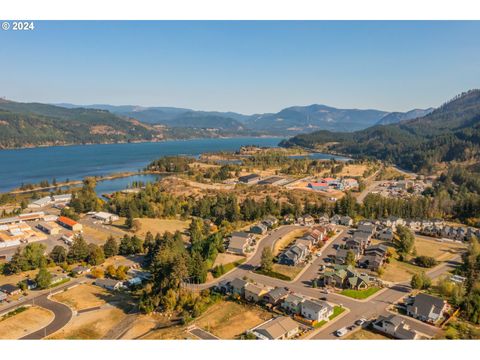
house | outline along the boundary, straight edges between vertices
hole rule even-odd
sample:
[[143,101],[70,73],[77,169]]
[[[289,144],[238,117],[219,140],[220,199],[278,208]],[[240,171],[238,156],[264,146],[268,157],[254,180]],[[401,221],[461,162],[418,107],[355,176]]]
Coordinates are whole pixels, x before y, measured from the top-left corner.
[[363,256],[359,261],[358,265],[362,268],[371,270],[376,271],[381,267],[384,265],[386,258],[377,254],[370,254]]
[[315,220],[312,216],[308,214],[298,218],[297,221],[300,224],[304,226],[310,226],[314,225],[315,221]]
[[127,279],[127,284],[129,287],[133,287],[141,285],[143,280],[139,277],[134,277],[128,280]]
[[227,249],[227,253],[228,252],[239,255],[245,255],[249,248],[252,244],[253,238],[254,235],[249,233],[243,232],[235,232],[231,234],[231,235]]
[[257,302],[261,301],[264,295],[271,289],[259,284],[247,283],[244,287],[244,298],[248,301],[253,302]]
[[289,317],[283,316],[271,319],[263,323],[249,331],[249,332],[253,334],[258,338],[264,340],[280,340],[287,339],[291,338],[299,333],[300,328],[299,324]]
[[282,264],[286,265],[295,266],[304,261],[308,253],[309,252],[307,247],[306,246],[301,244],[297,245],[295,244],[282,253],[279,257],[279,263]]
[[316,301],[307,299],[301,303],[301,315],[305,318],[309,320],[318,322],[323,320],[328,321],[329,317],[333,314],[333,307],[326,302],[322,301]]
[[82,224],[79,223],[75,221],[74,220],[64,216],[60,216],[57,220],[58,223],[62,226],[70,230],[75,232],[79,232],[82,231],[83,227]]
[[375,277],[362,273],[357,272],[353,266],[349,265],[335,265],[334,269],[324,272],[319,279],[321,284],[325,286],[331,286],[339,288],[364,289],[379,281]]
[[300,314],[301,310],[301,304],[304,300],[305,299],[301,296],[296,294],[289,293],[287,296],[283,301],[281,306],[287,313],[294,314]]
[[273,217],[268,217],[263,220],[262,223],[270,229],[274,227],[274,226],[278,224],[278,219],[272,216]]
[[111,279],[96,279],[94,283],[96,285],[111,291],[115,291],[120,289],[124,286],[123,285],[122,281]]
[[7,294],[1,291],[0,292],[0,303],[6,300],[7,298]]
[[370,234],[360,231],[357,230],[353,232],[352,239],[353,239],[359,242],[362,253],[363,253],[364,249],[370,245],[372,237],[372,234]]
[[248,283],[248,282],[244,280],[239,278],[236,278],[230,282],[229,285],[229,291],[233,294],[240,295],[238,296],[243,296],[244,294],[245,287]]
[[372,325],[374,329],[381,332],[391,336],[397,339],[408,340],[414,340],[419,338],[419,334],[414,330],[410,329],[410,328],[405,322],[403,318],[397,315],[392,314],[386,317],[380,316]]
[[415,298],[413,304],[407,306],[407,315],[411,316],[422,321],[434,323],[442,317],[448,305],[446,301],[440,298],[430,295],[423,293],[419,293]]
[[21,293],[21,289],[17,286],[12,284],[5,284],[0,286],[0,291],[6,294],[11,296],[16,295]]
[[32,290],[37,288],[37,284],[35,280],[27,278],[28,279],[24,279],[26,280],[21,281],[22,287],[24,283],[26,289],[28,290]]
[[378,239],[386,241],[392,241],[394,236],[394,233],[392,228],[386,228],[376,232],[375,237]]
[[339,224],[345,226],[349,226],[353,225],[353,219],[349,216],[342,216],[340,219]]
[[59,283],[63,281],[68,281],[66,280],[70,278],[69,277],[65,275],[61,275],[55,274],[52,277],[51,281],[51,285],[54,285]]
[[72,268],[72,273],[76,275],[82,275],[90,272],[92,270],[88,267],[84,266],[78,266],[73,269]]
[[117,215],[106,212],[97,212],[92,215],[93,218],[101,221],[104,223],[110,223],[119,220],[119,218]]
[[325,191],[329,190],[329,186],[327,183],[321,182],[311,182],[310,184],[309,182],[307,186],[313,190],[320,191]]
[[243,176],[242,176],[238,178],[239,182],[247,184],[251,184],[257,182],[261,179],[259,175],[255,174],[251,174]]
[[283,287],[277,287],[272,290],[271,290],[266,294],[264,295],[263,299],[268,303],[274,306],[280,303],[288,296],[289,292]]
[[321,224],[325,224],[329,222],[330,220],[329,216],[326,214],[322,214],[318,219],[319,223]]
[[66,233],[68,234],[63,234],[60,239],[66,244],[68,245],[72,245],[75,238],[74,234],[70,233]]
[[262,235],[266,233],[268,231],[267,226],[262,223],[260,223],[258,224],[254,225],[250,228],[250,232],[256,234]]
[[314,238],[310,236],[305,236],[301,238],[300,238],[295,241],[295,245],[301,245],[307,247],[307,248],[310,252],[314,246],[315,242],[316,243]]
[[336,214],[334,215],[330,218],[330,222],[331,224],[340,225],[341,219],[342,217],[339,215]]
[[357,231],[366,233],[371,235],[375,232],[376,228],[377,227],[373,224],[369,223],[362,223],[357,226]]
[[356,261],[360,257],[360,253],[358,249],[348,249],[340,248],[342,249],[338,249],[335,255],[335,263],[338,264],[342,265],[346,263],[346,260],[348,252],[353,252]]
[[28,208],[39,208],[44,207],[52,203],[54,203],[53,202],[50,196],[46,196],[44,197],[39,199],[32,202],[28,205]]

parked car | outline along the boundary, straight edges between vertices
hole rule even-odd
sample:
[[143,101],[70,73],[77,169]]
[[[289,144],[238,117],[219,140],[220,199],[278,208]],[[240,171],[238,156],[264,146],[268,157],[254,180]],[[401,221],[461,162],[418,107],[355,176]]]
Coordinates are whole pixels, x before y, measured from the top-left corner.
[[320,271],[324,271],[326,267],[324,266],[326,265],[321,264],[323,265],[320,265],[319,269]]
[[344,327],[344,328],[339,329],[334,333],[336,337],[341,337],[347,334],[348,333],[348,329]]
[[358,326],[362,326],[367,320],[363,318],[360,319],[356,321],[355,322],[356,325]]

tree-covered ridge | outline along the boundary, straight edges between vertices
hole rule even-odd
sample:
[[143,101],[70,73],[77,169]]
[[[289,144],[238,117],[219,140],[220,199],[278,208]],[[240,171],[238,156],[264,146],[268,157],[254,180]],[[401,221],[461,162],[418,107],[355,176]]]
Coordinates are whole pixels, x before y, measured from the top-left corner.
[[302,146],[312,148],[316,148],[323,145],[329,150],[352,155],[358,157],[372,157],[395,163],[402,167],[416,171],[430,171],[436,163],[454,161],[462,162],[467,161],[478,162],[480,158],[480,90],[471,90],[456,97],[424,117],[389,125],[380,125],[352,133],[338,133],[323,131],[300,135],[281,143],[285,146]]

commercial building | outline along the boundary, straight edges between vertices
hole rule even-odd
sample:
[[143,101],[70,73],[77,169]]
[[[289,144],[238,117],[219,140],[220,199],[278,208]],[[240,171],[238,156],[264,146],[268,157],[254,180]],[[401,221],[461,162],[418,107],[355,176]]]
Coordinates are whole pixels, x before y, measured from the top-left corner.
[[57,220],[58,223],[62,226],[66,228],[75,232],[79,232],[83,230],[83,225],[75,221],[74,220],[64,216],[60,216]]

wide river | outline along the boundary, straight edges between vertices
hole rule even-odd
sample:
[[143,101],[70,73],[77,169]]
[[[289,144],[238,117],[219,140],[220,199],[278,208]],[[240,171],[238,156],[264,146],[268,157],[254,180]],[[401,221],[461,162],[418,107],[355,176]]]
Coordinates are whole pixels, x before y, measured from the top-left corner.
[[[43,180],[51,180],[55,177],[57,181],[74,180],[80,180],[87,176],[97,176],[115,173],[136,171],[145,167],[149,162],[162,156],[175,155],[189,155],[194,156],[205,152],[226,151],[238,150],[242,145],[254,145],[268,147],[275,147],[283,139],[278,137],[262,138],[252,138],[241,138],[177,140],[149,143],[139,143],[65,146],[7,150],[0,150],[0,192],[5,192],[19,186],[23,183],[38,183]],[[313,154],[312,158],[332,158],[333,156],[319,153]]]

